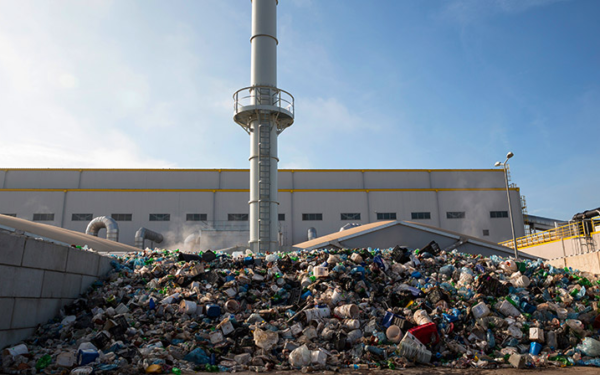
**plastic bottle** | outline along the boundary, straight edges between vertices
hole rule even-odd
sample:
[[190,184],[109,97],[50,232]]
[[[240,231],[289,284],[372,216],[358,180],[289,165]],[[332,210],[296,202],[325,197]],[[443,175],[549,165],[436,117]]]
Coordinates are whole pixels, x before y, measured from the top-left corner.
[[52,361],[52,357],[49,355],[43,355],[36,363],[35,367],[38,371],[39,370],[46,368],[49,364],[50,365]]
[[489,349],[493,349],[494,348],[496,344],[495,341],[495,337],[491,329],[488,329],[486,335],[487,340]]

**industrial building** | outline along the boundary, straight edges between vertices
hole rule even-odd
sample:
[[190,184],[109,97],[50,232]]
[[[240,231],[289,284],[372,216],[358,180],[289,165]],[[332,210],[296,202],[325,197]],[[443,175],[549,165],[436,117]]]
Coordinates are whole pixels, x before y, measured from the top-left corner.
[[[194,250],[215,249],[237,246],[247,246],[249,235],[249,170],[233,169],[159,169],[153,170],[122,169],[0,169],[0,213],[85,233],[88,224],[94,217],[111,216],[119,226],[119,242],[133,246],[136,231],[142,227],[161,233],[165,239],[161,246],[182,247],[186,238],[201,231]],[[279,185],[278,230],[281,248],[285,250],[308,239],[308,230],[312,227],[319,236],[335,232],[348,223],[363,224],[386,220],[413,221],[497,243],[512,238],[503,169],[466,170],[278,170]],[[525,234],[518,187],[510,187],[517,238]],[[99,236],[107,236],[103,230]]]

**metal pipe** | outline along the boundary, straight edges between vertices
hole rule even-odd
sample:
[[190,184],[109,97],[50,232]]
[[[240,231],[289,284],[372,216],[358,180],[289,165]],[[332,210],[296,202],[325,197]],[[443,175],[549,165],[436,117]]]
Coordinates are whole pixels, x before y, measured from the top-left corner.
[[290,94],[277,88],[277,0],[252,0],[251,71],[251,87],[240,90],[234,94],[234,119],[250,136],[250,157],[249,232],[249,247],[256,252],[277,251],[279,247],[278,234],[278,169],[277,136],[286,128],[292,125],[294,117],[294,99]]
[[311,226],[308,230],[307,235],[309,241],[314,239],[317,238],[317,232],[316,228],[312,227]]
[[515,259],[516,261],[518,258],[518,251],[515,233],[515,229],[514,224],[512,213],[512,206],[509,187],[508,182],[508,173],[507,171],[508,163],[509,158],[507,158],[504,163],[503,165],[505,181],[506,190],[508,199],[509,211],[509,219],[510,219],[513,242]]
[[153,242],[157,243],[161,243],[163,240],[163,236],[159,233],[153,231],[141,226],[135,234],[135,247],[140,249],[144,249],[144,241],[147,239]]
[[107,233],[106,234],[106,239],[113,241],[118,242],[118,236],[119,230],[117,222],[114,219],[104,216],[93,218],[88,225],[86,229],[86,234],[94,236],[98,236],[99,230],[105,228]]
[[576,221],[580,221],[589,218],[595,217],[600,215],[600,207],[598,208],[584,211],[584,212],[576,214],[573,216],[572,220]]
[[[277,228],[278,221],[277,174],[278,161],[277,152],[277,127],[275,123],[274,114],[271,109],[260,109],[250,125],[250,192],[249,213],[250,235],[249,244],[254,251],[276,251],[278,247]],[[251,83],[254,95],[252,100],[254,105],[269,106],[275,105],[273,98],[276,91],[271,89],[277,87],[277,33],[276,0],[252,0],[251,72]]]

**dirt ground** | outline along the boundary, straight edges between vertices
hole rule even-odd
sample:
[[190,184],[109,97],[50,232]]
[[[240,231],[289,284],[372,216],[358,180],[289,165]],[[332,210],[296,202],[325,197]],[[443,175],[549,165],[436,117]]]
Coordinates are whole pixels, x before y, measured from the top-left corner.
[[[494,369],[490,370],[471,368],[473,369],[452,369],[436,367],[418,367],[396,370],[355,370],[343,369],[338,373],[330,371],[324,371],[314,372],[311,374],[326,375],[401,375],[503,375],[526,374],[555,375],[596,375],[600,374],[600,368],[596,367],[580,367],[553,368],[533,369],[524,369],[520,370],[512,368]],[[297,371],[273,371],[265,374],[282,375],[304,375],[304,373]],[[236,372],[235,375],[254,375],[257,373],[249,372]],[[197,374],[209,374],[207,373],[194,373]]]

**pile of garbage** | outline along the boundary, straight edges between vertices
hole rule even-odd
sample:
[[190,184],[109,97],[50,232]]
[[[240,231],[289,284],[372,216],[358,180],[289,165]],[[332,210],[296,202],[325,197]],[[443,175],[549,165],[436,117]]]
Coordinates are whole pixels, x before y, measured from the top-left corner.
[[523,261],[443,251],[433,242],[421,249],[411,250],[406,248],[322,250],[269,254],[235,253],[231,255],[209,251],[196,255],[164,250],[148,250],[116,258],[112,263],[114,269],[105,281],[95,283],[87,293],[61,311],[61,316],[38,328],[34,337],[22,344],[3,350],[1,368],[6,373],[90,374],[131,373],[184,373],[192,371],[216,371],[322,370],[387,368],[396,369],[418,365],[460,368],[537,368],[551,366],[600,365],[600,283],[596,276],[550,266],[540,261]]

